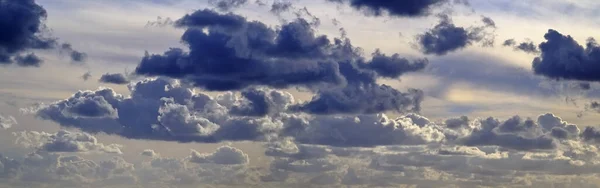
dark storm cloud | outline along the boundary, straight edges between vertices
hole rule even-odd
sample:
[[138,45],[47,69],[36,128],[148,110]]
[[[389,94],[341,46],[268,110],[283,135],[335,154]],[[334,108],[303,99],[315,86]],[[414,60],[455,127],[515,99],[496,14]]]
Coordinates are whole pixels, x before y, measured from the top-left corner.
[[433,28],[422,34],[416,36],[417,46],[420,51],[426,54],[434,54],[440,56],[455,51],[459,50],[478,42],[482,42],[483,45],[493,45],[494,41],[491,35],[485,31],[489,26],[485,19],[483,21],[486,26],[465,28],[456,26],[448,15],[440,15],[440,22]]
[[0,64],[10,64],[17,60],[17,65],[26,66],[39,66],[41,60],[32,54],[26,55],[19,55],[35,49],[50,49],[55,47],[56,43],[56,39],[45,37],[47,31],[44,22],[47,16],[46,10],[32,0],[4,0],[0,2]]
[[532,64],[534,73],[540,75],[555,79],[579,80],[586,81],[600,81],[600,47],[594,39],[589,39],[584,47],[568,35],[564,35],[555,30],[550,29],[543,37],[547,40],[539,45],[540,56],[535,58]]
[[350,6],[358,10],[364,11],[365,14],[369,15],[378,16],[382,16],[388,14],[392,16],[405,17],[412,17],[428,15],[433,7],[448,2],[447,0],[326,0],[330,2],[343,3],[349,3]]
[[[177,48],[173,48],[161,55],[146,55],[136,69],[137,75],[156,76],[165,76],[181,79],[203,89],[217,91],[238,90],[254,86],[267,86],[275,88],[306,87],[320,94],[315,99],[349,96],[365,99],[369,98],[375,104],[387,104],[379,107],[351,104],[347,99],[336,99],[330,102],[314,101],[306,105],[319,104],[319,108],[327,107],[327,110],[307,110],[315,107],[303,107],[307,112],[324,113],[364,112],[374,113],[396,109],[418,109],[419,104],[408,104],[407,101],[420,102],[420,96],[414,93],[402,93],[393,88],[381,86],[376,83],[377,77],[397,78],[405,73],[422,70],[427,64],[427,60],[419,60],[412,62],[397,55],[388,56],[377,51],[371,60],[365,60],[361,55],[360,48],[353,46],[348,38],[336,38],[332,40],[324,35],[317,35],[313,28],[314,24],[300,18],[284,24],[278,29],[271,28],[258,21],[249,22],[243,17],[233,14],[220,14],[212,10],[204,9],[185,16],[175,22],[175,26],[187,28],[181,39],[190,48],[189,53]],[[365,109],[339,109],[342,107],[367,108]],[[312,15],[304,9],[303,14]],[[371,95],[367,92],[377,92]]]
[[98,81],[102,83],[117,84],[121,85],[128,84],[129,82],[129,80],[124,74],[120,73],[116,73],[112,74],[110,73],[106,73],[105,75],[104,73]]
[[224,12],[234,10],[232,9],[238,8],[248,3],[248,0],[209,0],[209,2],[219,10]]

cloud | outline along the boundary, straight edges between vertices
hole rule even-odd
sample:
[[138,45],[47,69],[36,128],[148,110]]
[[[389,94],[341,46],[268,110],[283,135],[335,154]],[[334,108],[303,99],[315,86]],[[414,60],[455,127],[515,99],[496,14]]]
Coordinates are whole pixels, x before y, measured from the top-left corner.
[[284,12],[289,11],[292,7],[292,3],[290,2],[279,1],[275,1],[271,6],[270,12],[275,13],[273,14],[279,15]]
[[112,74],[110,73],[106,73],[105,75],[104,73],[98,81],[102,83],[118,84],[121,85],[127,84],[130,82],[129,80],[124,74],[120,73],[116,73]]
[[465,28],[456,26],[448,15],[440,15],[440,22],[435,27],[424,33],[416,36],[417,46],[419,50],[426,54],[434,54],[440,56],[466,47],[478,42],[483,42],[484,45],[493,45],[493,36],[486,32],[486,28],[491,27],[489,20],[484,19],[483,21],[486,25],[482,27],[477,27]]
[[77,133],[62,130],[54,134],[50,133],[32,131],[16,132],[12,134],[17,137],[16,143],[29,147],[38,149],[39,151],[50,152],[98,152],[118,154],[122,154],[121,145],[114,144],[106,145],[98,142],[96,137],[86,133]]
[[534,42],[524,42],[514,47],[517,49],[528,53],[539,53],[539,52],[535,44],[532,43]]
[[217,149],[214,153],[202,154],[192,149],[191,155],[189,159],[193,163],[211,163],[225,165],[241,165],[249,163],[249,159],[247,154],[240,150],[229,146],[222,146]]
[[14,57],[14,61],[15,61],[17,65],[24,67],[39,67],[43,61],[42,59],[33,53],[30,53],[23,56],[21,55],[17,55]]
[[75,63],[81,63],[85,62],[87,58],[87,54],[73,49],[71,44],[67,43],[63,43],[61,46],[61,52],[67,53],[71,60]]
[[101,187],[115,185],[129,185],[137,182],[133,173],[135,169],[131,163],[126,162],[123,158],[117,157],[104,161],[97,162],[77,156],[67,156],[43,152],[34,152],[22,157],[20,161],[4,158],[8,165],[6,170],[13,175],[1,178],[13,186],[42,187],[50,185],[58,187],[87,186]]
[[91,72],[89,71],[85,73],[80,77],[85,81],[89,80],[92,76]]
[[364,84],[356,86],[346,87],[342,89],[327,90],[321,91],[310,101],[293,107],[293,110],[316,114],[373,114],[388,111],[393,111],[402,113],[409,112],[420,112],[420,104],[424,97],[423,92],[419,90],[410,90],[406,93],[402,93],[387,85]]
[[161,156],[153,150],[151,149],[147,149],[145,150],[140,154],[143,156],[152,157],[152,158]]
[[583,131],[582,136],[585,139],[583,140],[595,142],[600,142],[600,131],[593,127],[585,127],[587,128]]
[[52,49],[56,44],[56,39],[44,36],[47,31],[44,22],[47,16],[47,11],[33,0],[7,0],[0,2],[0,11],[5,13],[0,20],[0,51],[0,63],[5,64],[10,64],[17,60],[17,65],[24,66],[39,66],[41,60],[31,53],[28,55],[23,56],[22,54],[34,49]]
[[504,40],[503,46],[506,46],[513,47],[515,51],[522,51],[528,53],[535,54],[539,54],[539,51],[537,45],[536,45],[532,42],[522,42],[518,44],[517,43],[514,39],[509,39],[505,41]]
[[383,77],[392,78],[398,78],[402,75],[406,73],[419,71],[424,69],[429,63],[427,59],[423,59],[412,62],[405,58],[400,57],[398,53],[391,56],[387,56],[378,50],[373,53],[373,58],[369,64],[363,65],[367,68],[373,70]]
[[10,128],[15,125],[18,124],[16,120],[13,116],[6,116],[0,115],[0,128],[2,129],[6,129]]
[[208,1],[219,10],[224,12],[229,11],[230,11],[233,9],[238,8],[246,4],[247,4],[248,0],[210,0],[212,1]]
[[394,0],[390,1],[382,0],[374,0],[376,1],[368,0],[326,0],[330,2],[343,3],[348,3],[352,7],[358,10],[362,10],[365,14],[369,15],[378,16],[382,16],[388,14],[391,16],[406,17],[412,17],[429,15],[432,8],[440,5],[449,1],[445,0]]
[[[390,118],[382,114],[365,114],[373,111],[354,111],[357,115],[347,115],[348,111],[344,111],[345,115],[315,115],[297,112],[298,106],[304,106],[304,103],[297,103],[289,93],[265,88],[255,88],[244,90],[240,93],[227,92],[211,97],[202,93],[196,93],[192,89],[173,80],[161,78],[143,80],[130,85],[131,96],[120,95],[105,87],[95,91],[82,91],[67,99],[33,109],[33,113],[43,119],[53,121],[63,126],[77,128],[90,133],[105,133],[129,138],[185,142],[257,141],[277,140],[286,137],[294,137],[299,143],[349,147],[373,147],[385,145],[410,145],[444,143],[451,143],[469,146],[496,146],[518,150],[550,150],[556,148],[558,140],[580,139],[578,126],[568,124],[552,115],[541,116],[537,121],[516,116],[510,119],[502,121],[492,117],[484,119],[461,117],[440,123],[432,122],[421,116],[413,114]],[[367,106],[355,109],[383,108],[397,101],[391,99],[389,103],[379,103],[371,99],[383,97],[373,97],[349,104]],[[332,97],[328,100],[320,99],[324,101],[331,102],[342,97]],[[343,110],[352,108],[338,108],[330,110]],[[347,96],[353,99],[358,99],[352,95]],[[370,94],[376,92],[364,92]]]
[[541,55],[535,58],[532,65],[534,73],[540,75],[555,79],[579,80],[586,81],[599,81],[598,73],[600,66],[596,66],[600,60],[597,54],[600,53],[600,49],[594,39],[588,39],[585,47],[582,46],[569,35],[564,35],[555,30],[550,29],[544,36],[547,42],[542,42],[539,46],[539,48]]
[[[54,121],[66,127],[74,127],[92,133],[103,132],[109,134],[114,134],[130,138],[165,140],[188,142],[192,141],[205,142],[216,142],[226,140],[255,140],[266,139],[281,127],[282,121],[268,117],[241,116],[229,113],[235,111],[239,113],[242,109],[253,110],[257,109],[247,109],[248,105],[256,105],[252,101],[236,96],[232,93],[225,93],[214,98],[202,93],[193,93],[192,88],[181,85],[177,82],[166,79],[147,79],[130,85],[131,96],[123,96],[115,93],[112,89],[104,88],[94,91],[82,91],[65,100],[42,106],[31,110],[41,118]],[[85,113],[73,109],[73,101],[90,101]],[[286,98],[271,98],[281,106],[285,106]],[[285,97],[271,92],[259,92],[270,97]],[[281,107],[274,106],[269,108],[277,109]],[[81,114],[95,114],[83,116]],[[86,113],[88,111],[99,113]]]
[[503,46],[515,46],[516,44],[516,43],[515,39],[508,39],[503,42]]
[[489,17],[483,16],[482,17],[482,22],[488,27],[496,28],[496,24],[494,20]]
[[[396,109],[410,108],[419,105],[420,99],[416,92],[403,93],[393,88],[376,84],[378,77],[397,78],[406,73],[422,70],[428,63],[423,59],[412,62],[396,54],[388,56],[376,50],[371,60],[367,60],[360,55],[360,48],[353,46],[348,38],[335,38],[331,41],[326,35],[316,35],[313,25],[302,18],[283,24],[280,29],[273,29],[258,21],[249,22],[243,17],[231,13],[220,14],[212,10],[204,9],[187,15],[176,21],[174,26],[187,28],[181,39],[190,49],[189,53],[177,48],[172,48],[163,54],[146,55],[134,71],[139,75],[150,76],[165,76],[178,79],[206,90],[217,91],[239,90],[251,87],[264,86],[278,89],[296,87],[307,88],[317,93],[315,99],[351,95],[359,98],[382,97],[373,99],[379,104],[392,102],[391,107],[378,108],[354,104],[342,97],[333,103],[323,103],[319,101],[312,101],[333,110],[325,110],[334,113],[346,113],[347,111],[337,109],[344,105],[362,109],[348,112],[368,111],[373,113]],[[330,113],[311,110],[305,112]],[[376,91],[375,95],[368,93]],[[222,62],[217,64],[212,62]]]

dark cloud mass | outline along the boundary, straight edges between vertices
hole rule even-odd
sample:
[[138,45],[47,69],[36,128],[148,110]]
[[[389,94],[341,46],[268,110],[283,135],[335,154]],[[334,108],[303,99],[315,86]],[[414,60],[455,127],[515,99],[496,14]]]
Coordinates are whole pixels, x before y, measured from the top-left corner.
[[53,48],[56,44],[56,39],[44,36],[47,31],[44,22],[47,16],[46,10],[32,0],[4,0],[0,2],[0,63],[5,64],[10,64],[17,60],[17,65],[24,66],[39,66],[41,60],[32,54],[23,55],[21,54],[36,49],[48,49]]
[[486,32],[486,28],[491,26],[489,22],[490,20],[483,19],[485,26],[481,27],[475,27],[465,28],[456,26],[448,15],[440,15],[440,22],[433,28],[422,34],[416,36],[417,44],[418,49],[425,54],[432,54],[440,56],[455,51],[462,49],[471,45],[474,43],[480,42],[484,45],[490,46],[494,44],[493,36]]
[[555,79],[579,80],[586,81],[600,81],[600,48],[594,39],[589,39],[584,47],[568,35],[564,35],[555,30],[550,29],[543,37],[547,40],[539,45],[540,56],[535,58],[532,64],[534,73],[540,75]]
[[348,3],[354,8],[363,11],[368,15],[381,16],[385,15],[387,13],[392,16],[407,17],[412,17],[428,15],[432,8],[443,3],[448,2],[447,0],[326,0],[330,2],[343,3]]
[[[361,55],[360,48],[354,47],[348,38],[335,38],[331,40],[326,35],[316,35],[312,24],[301,18],[282,25],[280,29],[275,30],[260,22],[255,21],[249,22],[245,18],[231,13],[221,14],[204,8],[175,21],[175,26],[187,28],[181,40],[190,48],[189,53],[177,48],[173,48],[161,55],[146,55],[136,69],[136,74],[150,76],[166,76],[183,80],[203,89],[218,91],[238,90],[254,86],[267,86],[275,88],[304,87],[317,92],[316,100],[305,104],[310,105],[317,104],[328,110],[306,110],[306,112],[325,113],[365,112],[374,113],[396,109],[408,109],[420,105],[406,101],[420,102],[420,95],[403,93],[392,88],[378,85],[376,81],[378,77],[397,78],[405,73],[422,70],[427,64],[427,60],[419,60],[412,62],[397,55],[388,56],[377,51],[371,60],[365,60]],[[375,107],[364,105],[352,104],[345,98],[326,102],[320,99],[345,96],[343,95],[372,100],[374,104],[385,106]],[[343,110],[339,107],[354,107],[360,109]],[[316,109],[308,106],[299,109]],[[378,94],[368,94],[374,91]]]
[[105,75],[104,73],[98,81],[102,83],[117,84],[121,85],[128,84],[129,82],[129,80],[124,74],[120,73],[116,73],[112,74],[110,73],[106,73]]

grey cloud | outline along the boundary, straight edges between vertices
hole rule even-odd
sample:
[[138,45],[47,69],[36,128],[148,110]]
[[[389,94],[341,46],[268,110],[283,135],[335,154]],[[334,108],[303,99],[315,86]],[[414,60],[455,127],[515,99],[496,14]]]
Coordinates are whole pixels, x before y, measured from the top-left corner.
[[481,42],[485,45],[493,45],[494,41],[493,35],[487,32],[486,30],[489,26],[488,20],[483,20],[486,25],[482,27],[473,27],[467,28],[456,26],[448,15],[440,15],[440,22],[433,28],[422,34],[416,35],[417,46],[420,51],[426,54],[432,54],[440,56],[445,55],[451,52],[456,51],[469,46],[474,43]]
[[61,49],[60,49],[62,53],[66,53],[74,63],[83,63],[85,62],[87,58],[87,54],[82,52],[76,51],[78,50],[73,49],[72,45],[68,43],[64,43],[61,45]]
[[488,27],[496,28],[496,24],[494,20],[489,17],[483,16],[482,17],[482,22]]
[[582,132],[581,136],[582,136],[584,140],[589,141],[596,142],[600,142],[600,131],[598,130],[594,127],[586,127],[586,129]]
[[247,154],[240,150],[236,148],[228,146],[222,146],[217,149],[214,153],[202,154],[194,150],[192,150],[190,158],[190,162],[195,163],[210,163],[226,165],[236,165],[245,164],[249,163],[249,159]]
[[85,73],[80,77],[85,81],[89,80],[92,76],[91,72],[89,71]]
[[210,0],[208,1],[219,10],[222,11],[230,11],[236,8],[238,8],[248,3],[248,0]]
[[159,154],[154,151],[155,150],[149,149],[144,150],[141,154],[142,156],[153,157],[153,158],[155,157],[159,157]]
[[292,8],[292,4],[291,2],[281,1],[276,1],[271,5],[271,9],[270,12],[275,13],[273,14],[279,15],[284,12],[288,11]]
[[517,43],[514,39],[509,39],[505,41],[504,40],[503,46],[512,47],[516,51],[521,51],[532,54],[539,54],[540,52],[537,45],[530,41]]
[[53,134],[44,132],[28,131],[12,133],[17,137],[16,143],[26,146],[39,149],[40,151],[51,152],[100,152],[107,153],[122,154],[121,145],[114,144],[106,145],[98,142],[96,137],[86,133],[76,133],[63,130]]
[[109,73],[105,73],[107,74],[103,74],[98,81],[99,82],[103,83],[116,84],[122,85],[127,84],[130,82],[129,80],[124,74],[120,73],[115,73],[113,74]]
[[30,53],[23,56],[22,55],[18,55],[14,57],[14,61],[15,61],[17,65],[24,67],[39,67],[43,61],[42,59],[33,53]]

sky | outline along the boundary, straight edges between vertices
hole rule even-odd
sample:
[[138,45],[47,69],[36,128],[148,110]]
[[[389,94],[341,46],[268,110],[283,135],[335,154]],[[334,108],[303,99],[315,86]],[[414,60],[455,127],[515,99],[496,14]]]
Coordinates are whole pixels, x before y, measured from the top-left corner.
[[600,28],[597,18],[600,2],[592,0],[542,0],[520,1],[498,0],[128,0],[0,0],[0,187],[112,187],[116,188],[215,187],[529,187],[600,187],[600,115],[600,45],[596,41]]

